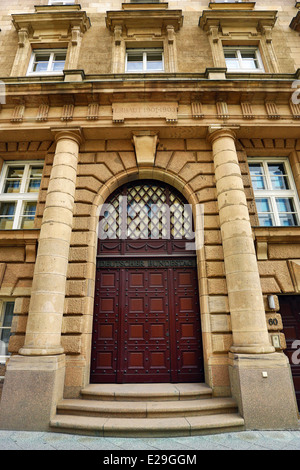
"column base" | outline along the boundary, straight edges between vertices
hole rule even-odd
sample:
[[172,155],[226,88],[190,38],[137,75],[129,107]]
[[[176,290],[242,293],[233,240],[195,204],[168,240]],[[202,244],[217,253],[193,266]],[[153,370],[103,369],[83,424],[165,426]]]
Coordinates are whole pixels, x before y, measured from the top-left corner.
[[253,345],[250,344],[246,346],[244,345],[239,345],[231,346],[230,348],[230,352],[240,354],[264,354],[273,353],[275,352],[275,348],[270,344],[262,345],[253,344]]
[[64,349],[60,346],[50,348],[46,349],[44,348],[28,347],[29,348],[24,347],[19,350],[19,354],[22,356],[44,356],[61,355],[64,353]]
[[55,356],[44,356],[40,357],[24,356],[12,356],[9,361],[6,372],[0,405],[0,429],[13,430],[44,431],[48,431],[50,421],[56,411],[57,402],[63,397],[65,370],[65,355]]
[[289,363],[287,357],[282,353],[258,354],[245,354],[229,353],[229,374],[230,378],[232,395],[238,403],[239,411],[245,421],[245,428],[249,430],[262,429],[299,429],[299,415],[295,395],[294,387]]

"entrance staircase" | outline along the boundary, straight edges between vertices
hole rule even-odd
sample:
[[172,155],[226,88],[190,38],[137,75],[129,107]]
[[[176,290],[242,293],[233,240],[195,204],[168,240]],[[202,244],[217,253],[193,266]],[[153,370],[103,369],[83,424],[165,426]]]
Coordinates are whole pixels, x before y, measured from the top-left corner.
[[52,431],[109,437],[155,437],[186,436],[243,430],[244,421],[238,412],[236,403],[232,398],[212,397],[212,390],[205,384],[190,384],[90,384],[81,391],[81,399],[64,399],[58,404],[56,414],[50,424]]

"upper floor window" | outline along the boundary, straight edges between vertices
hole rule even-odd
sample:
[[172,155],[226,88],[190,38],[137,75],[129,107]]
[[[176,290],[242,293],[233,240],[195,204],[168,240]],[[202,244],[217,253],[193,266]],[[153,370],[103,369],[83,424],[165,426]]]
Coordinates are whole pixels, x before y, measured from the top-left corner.
[[28,68],[27,75],[31,75],[52,74],[61,74],[64,69],[66,59],[67,51],[63,49],[59,50],[34,50]]
[[251,159],[249,166],[252,183],[260,226],[298,226],[300,211],[299,200],[288,160],[268,159],[263,159],[259,160],[255,159]]
[[224,46],[224,53],[227,70],[232,72],[236,71],[249,72],[264,72],[264,68],[260,53],[257,47],[250,47],[246,46],[244,47],[240,47]]
[[8,344],[11,333],[11,328],[13,316],[14,306],[14,301],[6,301],[4,302],[0,302],[0,364],[5,364],[6,361],[9,355],[8,352]]
[[30,229],[34,228],[34,221],[39,190],[41,181],[43,166],[40,162],[13,162],[15,163],[4,164],[0,180],[0,230],[19,229]]
[[164,71],[163,55],[163,51],[159,48],[147,49],[136,49],[127,49],[126,54],[126,63],[125,68],[126,72],[138,72],[142,73],[147,72],[157,72]]
[[63,5],[74,4],[75,2],[75,0],[49,0],[48,3],[50,5]]

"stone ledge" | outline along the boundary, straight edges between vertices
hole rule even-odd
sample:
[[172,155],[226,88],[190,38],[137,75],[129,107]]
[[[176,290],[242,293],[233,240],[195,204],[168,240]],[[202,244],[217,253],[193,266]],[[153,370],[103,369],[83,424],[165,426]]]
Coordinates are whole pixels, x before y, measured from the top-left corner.
[[9,246],[22,245],[31,244],[37,241],[39,237],[40,230],[32,229],[25,230],[0,230],[0,246]]
[[263,242],[272,243],[300,243],[300,226],[293,227],[253,227],[255,241],[259,243]]

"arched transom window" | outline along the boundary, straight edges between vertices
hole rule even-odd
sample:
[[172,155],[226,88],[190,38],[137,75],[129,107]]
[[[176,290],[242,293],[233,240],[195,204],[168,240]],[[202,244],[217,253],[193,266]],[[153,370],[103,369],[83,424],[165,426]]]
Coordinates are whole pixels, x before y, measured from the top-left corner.
[[144,180],[123,186],[113,193],[101,209],[100,218],[100,238],[105,239],[151,239],[155,240],[164,239],[187,239],[191,240],[193,236],[192,212],[190,206],[180,193],[165,183],[149,181]]

